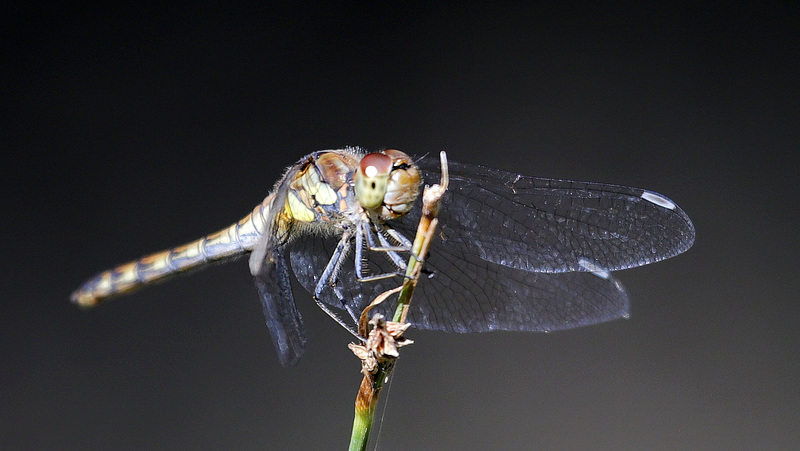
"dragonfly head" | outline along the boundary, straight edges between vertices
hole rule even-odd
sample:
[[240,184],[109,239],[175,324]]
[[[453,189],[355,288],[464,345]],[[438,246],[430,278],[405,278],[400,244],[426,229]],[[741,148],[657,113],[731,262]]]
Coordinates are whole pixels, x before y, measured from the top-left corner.
[[390,149],[377,153],[369,153],[362,158],[355,176],[355,192],[357,200],[366,209],[376,213],[382,219],[391,219],[399,217],[407,213],[413,206],[419,194],[419,189],[422,182],[420,172],[414,161],[406,154],[396,149]]

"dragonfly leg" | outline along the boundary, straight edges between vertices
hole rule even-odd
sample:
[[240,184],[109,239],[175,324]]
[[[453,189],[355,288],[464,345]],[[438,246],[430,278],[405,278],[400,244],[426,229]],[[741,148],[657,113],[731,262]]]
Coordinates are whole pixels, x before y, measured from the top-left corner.
[[[338,315],[334,312],[315,295],[314,294],[313,298],[315,302],[318,306],[321,309],[333,319],[341,326],[361,341],[365,341],[365,338],[361,337],[354,326],[347,323]],[[346,309],[351,316],[357,325],[357,319],[353,315],[353,314],[348,306]]]
[[[405,272],[406,266],[405,260],[396,253],[398,251],[411,253],[419,261],[423,261],[423,257],[413,254],[413,243],[401,233],[388,224],[375,223],[377,237],[381,243],[382,247],[376,246],[371,240],[370,245],[370,250],[382,251],[386,251],[401,270]],[[391,246],[386,238],[387,235],[400,245],[398,246]]]
[[[382,247],[377,247],[371,246],[369,250],[378,251],[384,251],[398,268],[399,272],[404,272],[406,268],[406,261],[396,252],[410,252],[412,247],[411,243],[402,235],[389,226],[382,226],[384,230],[376,232],[377,237],[381,243]],[[382,232],[385,232],[397,242],[402,245],[392,247]]]
[[[348,229],[343,234],[337,246],[326,267],[318,281],[314,291],[314,296],[318,298],[322,292],[327,286],[332,286],[331,282],[337,278],[344,257],[349,249],[352,232]],[[337,297],[342,298],[337,293]]]
[[[403,276],[406,266],[404,259],[396,251],[409,251],[405,247],[392,246],[380,232],[375,232],[379,239],[384,246],[376,246],[373,235],[368,223],[362,222],[359,226],[355,238],[355,261],[356,279],[360,282],[366,282],[389,278],[396,276]],[[365,238],[368,251],[384,252],[396,267],[396,271],[388,272],[379,274],[367,275],[365,269],[365,265],[366,259],[364,258]]]
[[403,248],[410,251],[412,248],[412,244],[410,240],[400,233],[393,228],[388,226],[384,226],[385,232],[388,234],[399,243],[400,243]]
[[[371,230],[366,220],[360,224],[364,234],[367,238],[370,251],[391,252],[389,251],[400,252],[407,252],[411,250],[412,246],[411,241],[406,238],[387,224],[376,221],[371,222],[375,230]],[[380,245],[376,244],[373,237],[373,232],[378,238]],[[394,240],[398,244],[393,244],[388,241],[387,235]]]
[[350,315],[351,319],[353,320],[354,324],[359,324],[360,314],[360,312],[355,310],[352,306],[348,305],[347,304],[346,309]]
[[365,260],[363,255],[364,243],[364,229],[363,224],[357,228],[359,229],[355,235],[355,244],[354,267],[356,275],[356,279],[360,282],[363,278]]
[[359,336],[355,327],[345,322],[339,315],[334,312],[325,304],[320,299],[321,294],[324,289],[329,288],[333,289],[342,305],[342,308],[346,310],[354,320],[354,325],[358,322],[343,296],[334,284],[337,277],[343,261],[349,249],[352,232],[345,231],[317,284],[314,291],[313,298],[316,304],[327,314],[345,329],[358,338],[363,341],[363,338]]
[[[424,262],[425,260],[424,256],[417,255],[413,253],[413,245],[411,241],[407,239],[404,235],[388,225],[384,226],[385,232],[398,242],[406,248],[404,250],[410,253],[414,256],[416,260],[420,262]],[[405,270],[406,266],[405,261],[403,261],[402,269]],[[379,234],[379,238],[383,236]]]

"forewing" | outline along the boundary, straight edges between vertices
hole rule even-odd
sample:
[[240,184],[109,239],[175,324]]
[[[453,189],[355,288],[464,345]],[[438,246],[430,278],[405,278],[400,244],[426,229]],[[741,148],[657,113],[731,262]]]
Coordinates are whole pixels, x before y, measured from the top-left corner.
[[[685,212],[665,196],[646,190],[616,185],[523,176],[481,166],[450,162],[450,184],[440,215],[442,241],[448,246],[459,246],[462,253],[473,253],[483,260],[526,271],[547,272],[587,271],[599,269],[613,271],[656,262],[682,253],[692,245],[695,235],[693,225]],[[427,157],[418,161],[427,183],[437,183],[440,173],[438,159]],[[403,221],[413,223],[417,217],[410,216]]]

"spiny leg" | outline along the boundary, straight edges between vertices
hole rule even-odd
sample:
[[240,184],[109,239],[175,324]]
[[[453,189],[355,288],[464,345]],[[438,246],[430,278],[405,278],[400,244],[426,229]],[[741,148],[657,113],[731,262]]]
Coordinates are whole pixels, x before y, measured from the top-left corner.
[[[375,246],[372,237],[372,233],[368,234],[368,239],[371,251],[385,252],[393,261],[399,272],[404,272],[406,268],[406,264],[405,259],[401,257],[397,252],[409,252],[413,249],[411,242],[398,232],[394,230],[391,226],[383,224],[376,224],[376,229],[375,233],[382,246]],[[385,234],[395,240],[400,246],[390,244],[386,238]]]
[[[355,239],[356,243],[355,254],[355,261],[356,277],[359,282],[366,282],[390,278],[396,276],[403,276],[406,265],[404,260],[396,251],[408,251],[408,248],[393,246],[378,232],[379,239],[388,246],[381,247],[375,246],[369,225],[366,221],[359,224]],[[364,238],[366,235],[367,247],[369,251],[383,252],[392,262],[397,270],[392,272],[370,275],[365,275],[364,266],[365,259],[363,254],[364,248]]]
[[333,282],[338,276],[342,263],[348,252],[353,232],[345,231],[317,284],[314,291],[313,298],[315,302],[319,307],[339,324],[360,340],[365,340],[358,333],[355,327],[346,323],[343,319],[320,300],[321,292],[329,286],[333,289],[343,308],[347,311],[353,319],[356,325],[358,322],[357,318],[348,306],[341,293],[334,289]]
[[[313,298],[315,302],[318,306],[320,308],[332,318],[341,326],[361,341],[365,341],[365,338],[361,337],[358,333],[356,329],[352,325],[348,324],[342,319],[325,304],[315,295]],[[353,319],[357,322],[356,318],[347,306],[346,309]]]

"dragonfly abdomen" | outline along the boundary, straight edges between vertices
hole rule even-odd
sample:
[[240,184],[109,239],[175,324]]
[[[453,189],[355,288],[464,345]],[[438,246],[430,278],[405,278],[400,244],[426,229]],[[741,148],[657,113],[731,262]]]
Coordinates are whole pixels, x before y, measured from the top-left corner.
[[268,196],[260,205],[256,206],[252,212],[237,222],[226,228],[189,243],[170,249],[154,253],[102,272],[87,281],[70,296],[73,302],[85,307],[95,306],[110,297],[132,291],[144,285],[162,280],[170,276],[204,267],[211,263],[230,258],[234,258],[251,251],[258,239],[266,230],[266,221],[272,196]]

